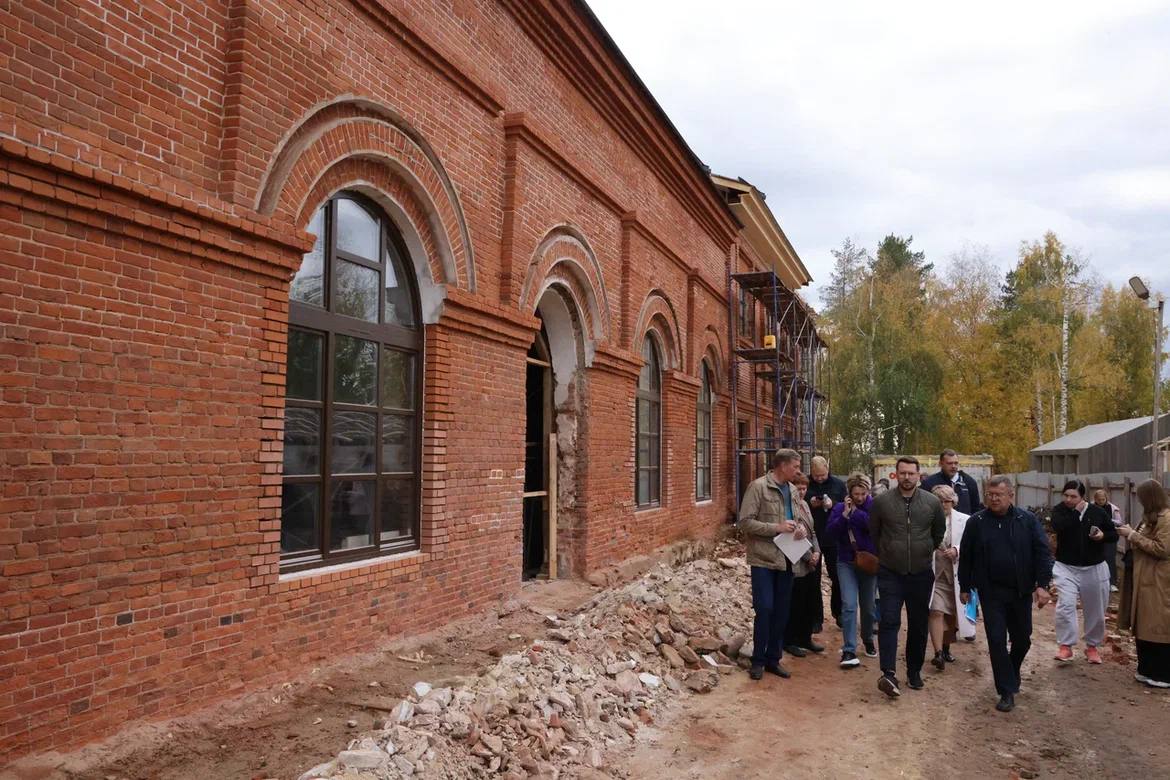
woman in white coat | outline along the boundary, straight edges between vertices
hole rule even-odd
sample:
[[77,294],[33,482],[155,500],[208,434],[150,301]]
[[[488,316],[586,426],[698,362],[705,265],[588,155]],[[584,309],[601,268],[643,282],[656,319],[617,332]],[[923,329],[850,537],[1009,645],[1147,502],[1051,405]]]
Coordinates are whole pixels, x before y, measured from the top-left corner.
[[939,485],[932,490],[942,504],[946,517],[946,530],[941,548],[934,553],[933,564],[935,578],[930,603],[929,630],[934,656],[931,663],[940,671],[944,671],[946,663],[954,662],[955,658],[950,651],[951,644],[957,636],[974,638],[975,630],[958,598],[960,590],[957,581],[957,562],[963,533],[968,516],[954,509],[956,498],[954,490],[948,485]]

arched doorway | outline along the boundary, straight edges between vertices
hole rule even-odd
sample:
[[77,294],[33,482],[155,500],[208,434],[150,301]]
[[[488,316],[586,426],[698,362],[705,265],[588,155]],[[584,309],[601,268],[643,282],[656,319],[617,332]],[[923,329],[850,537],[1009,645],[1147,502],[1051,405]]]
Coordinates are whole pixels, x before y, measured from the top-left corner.
[[579,540],[578,477],[578,439],[582,436],[584,383],[585,347],[579,308],[571,293],[557,284],[551,284],[540,296],[536,310],[541,326],[527,357],[526,394],[526,449],[522,547],[524,579],[539,576],[564,576],[572,573]]
[[550,543],[556,536],[551,525],[555,519],[555,476],[550,466],[551,452],[555,447],[552,395],[553,384],[551,355],[546,332],[543,324],[529,351],[526,360],[526,395],[525,472],[523,493],[522,560],[522,578],[526,580],[542,575],[555,576],[555,549],[550,549]]

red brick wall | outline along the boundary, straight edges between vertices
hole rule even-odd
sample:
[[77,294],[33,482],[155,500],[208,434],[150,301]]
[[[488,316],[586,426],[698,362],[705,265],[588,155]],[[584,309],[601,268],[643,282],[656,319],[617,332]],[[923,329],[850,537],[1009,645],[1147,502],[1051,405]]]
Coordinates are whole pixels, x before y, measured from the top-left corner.
[[[576,296],[593,300],[597,316],[586,311],[592,363],[578,374],[581,402],[575,526],[561,541],[577,574],[684,536],[710,534],[726,519],[732,494],[724,273],[736,250],[736,226],[698,169],[573,2],[395,2],[391,0],[223,0],[219,2],[23,2],[0,8],[0,578],[0,757],[81,744],[141,718],[173,715],[302,670],[315,661],[434,627],[497,600],[519,586],[525,354],[537,327],[534,296],[520,300],[562,257],[536,254],[550,230],[565,229],[586,248],[566,251]],[[290,578],[279,574],[279,503],[288,283],[310,241],[303,228],[321,200],[350,185],[379,196],[416,242],[420,265],[447,290],[441,318],[426,331],[421,550],[415,553]],[[643,332],[651,321],[674,339],[664,389],[663,507],[634,511],[634,394]],[[718,362],[713,501],[694,503],[694,432],[699,360],[710,353]]]

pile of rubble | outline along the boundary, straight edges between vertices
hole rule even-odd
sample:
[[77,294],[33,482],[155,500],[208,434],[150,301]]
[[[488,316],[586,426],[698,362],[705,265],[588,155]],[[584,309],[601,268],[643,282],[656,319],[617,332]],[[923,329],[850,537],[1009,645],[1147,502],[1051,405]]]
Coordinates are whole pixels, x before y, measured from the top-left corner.
[[503,657],[483,675],[453,689],[417,682],[409,696],[398,703],[376,732],[355,740],[333,760],[306,772],[301,779],[429,777],[472,778],[497,775],[507,778],[597,778],[621,775],[607,764],[607,750],[628,746],[642,726],[653,723],[656,712],[673,697],[711,691],[723,675],[747,664],[752,645],[744,633],[752,623],[748,571],[740,545],[728,539],[704,556],[672,567],[663,562],[624,587],[602,591],[574,615],[545,615],[546,635],[523,650]]

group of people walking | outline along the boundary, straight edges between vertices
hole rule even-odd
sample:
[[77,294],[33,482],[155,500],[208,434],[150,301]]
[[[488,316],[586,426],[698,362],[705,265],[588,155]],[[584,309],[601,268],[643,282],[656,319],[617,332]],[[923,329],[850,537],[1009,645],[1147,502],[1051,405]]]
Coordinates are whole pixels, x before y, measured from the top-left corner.
[[931,663],[939,673],[956,660],[951,649],[959,639],[974,641],[977,615],[981,610],[1000,711],[1012,711],[1020,685],[1020,668],[1031,646],[1032,610],[1044,607],[1056,592],[1057,663],[1072,664],[1081,638],[1077,606],[1081,604],[1085,661],[1099,665],[1111,592],[1118,590],[1117,552],[1124,551],[1119,625],[1135,632],[1138,654],[1137,680],[1153,687],[1170,688],[1170,514],[1166,491],[1153,479],[1137,487],[1143,510],[1141,521],[1130,527],[1104,491],[1094,493],[1092,502],[1082,481],[1068,481],[1050,520],[1056,537],[1055,556],[1044,527],[1034,514],[1016,505],[1012,479],[1002,475],[990,477],[982,504],[978,482],[959,468],[959,457],[949,448],[940,455],[938,472],[923,479],[917,458],[899,457],[890,489],[875,491],[868,477],[857,472],[844,481],[832,475],[824,458],[813,457],[808,477],[801,473],[801,455],[785,448],[774,454],[770,471],[746,488],[737,524],[745,539],[755,615],[750,676],[758,681],[766,673],[790,677],[781,660],[785,652],[796,657],[826,650],[814,637],[823,630],[822,570],[831,581],[830,611],[842,631],[841,668],[860,667],[859,649],[880,663],[879,689],[893,699],[903,694],[896,661],[903,612],[906,616],[905,685],[921,690],[928,639],[933,653]]

